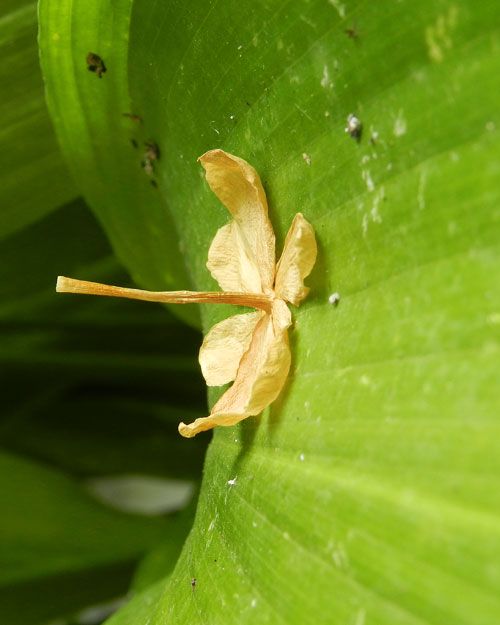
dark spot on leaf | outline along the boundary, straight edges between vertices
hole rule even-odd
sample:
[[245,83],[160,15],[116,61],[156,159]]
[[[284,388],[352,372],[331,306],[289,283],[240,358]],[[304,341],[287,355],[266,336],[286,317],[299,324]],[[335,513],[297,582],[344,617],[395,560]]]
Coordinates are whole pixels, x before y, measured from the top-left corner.
[[95,53],[89,52],[86,58],[87,66],[88,70],[95,73],[100,79],[102,76],[107,70],[107,69],[101,57]]
[[143,120],[141,116],[137,114],[131,113],[122,113],[123,116],[128,118],[133,121],[137,123],[142,123]]
[[159,147],[156,142],[152,141],[148,141],[144,143],[146,148],[144,157],[151,160],[151,161],[155,161],[160,159],[160,151]]
[[160,150],[156,142],[152,141],[147,141],[149,142],[145,142],[145,150],[142,161],[141,160],[141,165],[147,175],[151,177],[154,175],[155,169],[155,163],[160,157]]
[[357,29],[354,25],[350,27],[345,29],[345,31],[344,31],[349,38],[355,40],[359,39],[359,34]]
[[132,138],[130,140],[131,145],[136,149],[138,148],[138,141],[137,143],[136,139]]

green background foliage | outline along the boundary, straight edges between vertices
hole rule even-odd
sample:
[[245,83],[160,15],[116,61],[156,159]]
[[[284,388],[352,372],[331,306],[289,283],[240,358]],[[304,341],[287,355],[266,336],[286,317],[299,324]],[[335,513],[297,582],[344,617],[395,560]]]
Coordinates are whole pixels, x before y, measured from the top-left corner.
[[[500,620],[499,359],[499,87],[497,5],[493,1],[381,2],[318,0],[151,2],[144,0],[41,0],[39,8],[39,45],[49,111],[74,185],[69,190],[46,184],[59,206],[82,194],[136,285],[148,288],[217,288],[204,265],[210,240],[229,215],[206,187],[197,158],[208,149],[219,147],[247,159],[261,174],[269,199],[271,217],[280,246],[295,213],[300,210],[316,229],[320,252],[308,299],[294,313],[292,370],[284,393],[262,416],[215,432],[207,454],[194,523],[175,564],[191,513],[152,520],[114,513],[79,493],[82,477],[134,471],[179,478],[199,476],[205,436],[186,442],[176,438],[176,421],[204,414],[195,355],[198,335],[158,306],[51,297],[48,290],[55,273],[129,283],[80,199],[20,233],[1,243],[17,285],[34,264],[40,283],[3,296],[6,324],[21,323],[2,349],[15,381],[25,374],[36,398],[24,403],[13,393],[11,418],[0,440],[9,453],[24,454],[66,473],[64,489],[76,488],[61,519],[76,506],[90,506],[103,543],[99,558],[86,554],[93,565],[129,564],[154,545],[135,576],[132,601],[113,616],[109,625],[181,623],[281,623],[489,625]],[[127,571],[120,586],[111,572],[109,589],[45,611],[40,596],[38,615],[56,616],[124,591]],[[9,541],[15,558],[29,540],[50,554],[50,541],[34,533]],[[229,307],[200,310],[203,330],[234,312]],[[86,69],[87,53],[99,53],[108,69],[101,79]],[[364,124],[359,142],[344,133],[347,116],[354,112]],[[148,140],[161,150],[151,176],[142,166]],[[197,310],[172,311],[193,326],[199,323]],[[29,206],[6,233],[34,220]],[[53,138],[37,145],[60,159]],[[327,303],[333,291],[341,295],[337,307]],[[11,203],[25,201],[6,186]],[[123,528],[110,537],[106,522]],[[9,623],[23,622],[11,609]],[[123,422],[128,433],[115,437]]]

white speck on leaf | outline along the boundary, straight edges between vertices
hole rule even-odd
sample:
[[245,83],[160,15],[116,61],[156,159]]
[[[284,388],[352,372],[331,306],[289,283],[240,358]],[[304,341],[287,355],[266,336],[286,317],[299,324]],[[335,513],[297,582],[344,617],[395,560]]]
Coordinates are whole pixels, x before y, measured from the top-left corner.
[[333,87],[331,82],[327,65],[324,65],[323,70],[322,78],[320,83],[323,88]]
[[446,14],[439,15],[434,23],[425,29],[425,39],[427,46],[428,55],[432,61],[439,63],[444,60],[445,52],[451,49],[453,45],[451,35],[457,24],[458,12],[457,6],[452,5]]
[[235,476],[235,478],[228,480],[227,483],[229,486],[233,486],[236,485],[237,480],[237,476]]
[[394,135],[397,137],[403,136],[407,131],[407,123],[402,109],[400,109],[396,118],[394,122],[393,131]]
[[289,539],[290,541],[290,536],[288,532],[284,532],[283,534],[283,538],[288,541]]
[[349,563],[348,561],[348,557],[342,544],[339,542],[336,547],[330,542],[327,547],[331,552],[331,556],[337,568],[342,569],[346,569]]
[[340,299],[340,295],[338,292],[334,292],[336,293],[333,293],[329,296],[328,301],[329,304],[335,306],[339,303]]
[[421,171],[419,178],[417,196],[417,204],[419,209],[421,210],[425,209],[425,190],[427,178],[427,175],[425,171]]
[[304,15],[300,15],[300,19],[309,26],[314,29],[316,28],[316,24],[311,19]]
[[363,236],[366,236],[368,229],[368,225],[369,217],[367,213],[366,212],[363,216],[362,223],[362,230]]
[[210,524],[208,528],[208,532],[214,531],[213,530],[215,526],[215,519],[213,519],[210,523]]
[[303,462],[305,458],[304,453],[301,453],[299,456],[300,461],[302,461]]
[[311,157],[307,153],[303,153],[302,156],[303,159],[309,167],[311,164]]
[[345,128],[345,132],[351,137],[359,141],[361,137],[362,129],[362,123],[358,117],[351,113],[347,118],[347,125]]
[[335,8],[338,13],[340,18],[344,19],[346,14],[345,5],[341,2],[338,0],[328,0],[329,4]]
[[385,195],[385,191],[384,187],[381,187],[378,192],[374,195],[372,207],[370,212],[373,223],[381,223],[382,219],[379,210],[380,202],[384,199]]
[[251,601],[251,605],[250,603],[251,608],[255,608],[257,604],[257,599],[255,598],[254,597]]
[[362,177],[366,184],[367,188],[369,192],[373,192],[375,188],[375,185],[372,178],[371,177],[369,170],[362,170]]

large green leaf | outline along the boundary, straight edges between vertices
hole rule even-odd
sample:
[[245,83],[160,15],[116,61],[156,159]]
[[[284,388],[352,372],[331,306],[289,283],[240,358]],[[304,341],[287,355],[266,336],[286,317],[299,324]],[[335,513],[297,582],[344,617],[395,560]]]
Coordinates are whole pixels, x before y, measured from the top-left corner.
[[3,0],[0,7],[0,83],[2,87],[2,97],[0,101],[0,140],[2,147],[0,154],[0,239],[32,222],[78,195],[76,189],[69,176],[58,146],[45,103],[42,80],[39,64],[36,36],[37,30],[36,2],[29,0]]
[[[165,252],[171,233],[156,210],[92,195],[102,182],[129,173],[108,165],[118,151],[120,161],[128,135],[119,111],[128,68],[132,103],[163,152],[157,167],[159,194],[169,206],[192,277],[198,288],[215,287],[204,266],[209,242],[228,215],[204,185],[196,157],[209,148],[222,147],[249,160],[262,173],[278,238],[281,242],[295,212],[301,210],[316,228],[321,250],[309,299],[296,313],[292,341],[294,365],[285,394],[261,417],[216,432],[207,460],[195,525],[165,592],[151,613],[151,623],[366,623],[491,625],[500,615],[499,387],[496,383],[500,362],[499,223],[499,43],[496,2],[461,1],[377,3],[310,0],[245,3],[208,1],[156,3],[124,1],[99,11],[97,2],[42,0],[41,42],[52,113],[73,169],[82,169],[80,184],[116,241],[129,251],[128,261],[140,283],[147,285],[169,261]],[[90,48],[111,62],[102,81],[87,73],[83,61]],[[364,131],[359,143],[344,132],[346,117],[353,112],[362,120]],[[228,314],[228,310],[203,310],[204,326]],[[130,622],[131,610],[146,610],[140,600],[113,623]],[[337,308],[327,303],[333,290],[342,297]],[[120,183],[139,187],[142,182],[130,175]]]

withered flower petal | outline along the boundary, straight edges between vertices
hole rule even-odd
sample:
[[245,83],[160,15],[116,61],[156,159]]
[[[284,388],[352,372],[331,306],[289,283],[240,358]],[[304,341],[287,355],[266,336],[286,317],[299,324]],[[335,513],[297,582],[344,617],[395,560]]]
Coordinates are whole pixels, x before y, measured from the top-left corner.
[[297,306],[306,297],[309,290],[304,284],[304,278],[310,274],[315,263],[317,254],[317,247],[313,228],[305,219],[302,214],[296,214],[286,237],[283,252],[277,267],[275,290],[276,296]]
[[246,313],[230,317],[214,325],[205,337],[199,353],[199,360],[204,378],[208,386],[220,386],[234,380],[236,376],[243,355],[249,348],[254,330],[263,313],[258,312]]
[[233,384],[214,405],[209,416],[197,419],[191,424],[179,424],[179,433],[188,438],[217,425],[232,425],[248,417],[259,414],[277,398],[286,382],[291,360],[287,331],[291,324],[291,314],[286,302],[298,305],[308,293],[303,280],[311,271],[316,260],[317,250],[313,228],[300,213],[296,215],[286,238],[280,262],[275,267],[275,238],[269,218],[266,196],[257,172],[246,162],[221,150],[212,150],[200,157],[210,187],[228,209],[234,219],[218,231],[210,247],[207,266],[224,292],[151,292],[110,286],[58,277],[57,291],[124,297],[169,303],[227,303],[256,308],[255,312],[233,316],[213,326],[205,338],[198,358],[208,386],[221,385],[234,380]]
[[187,425],[182,422],[179,426],[179,432],[186,437],[192,437],[198,433],[212,428],[217,425],[233,425],[250,416],[258,415],[277,398],[283,388],[289,371],[291,358],[286,327],[277,330],[271,315],[263,315],[257,324],[253,333],[249,349],[242,357],[234,384],[227,390],[213,407],[211,413],[208,417],[196,419],[193,423]]
[[[206,178],[210,187],[234,218],[234,225],[231,229],[231,238],[225,236],[225,240],[229,245],[227,252],[232,253],[239,259],[248,259],[260,276],[260,287],[256,293],[272,289],[275,273],[275,237],[268,215],[267,199],[258,174],[246,161],[221,150],[211,150],[198,158],[206,172]],[[219,278],[212,268],[217,261],[213,253],[209,255],[209,269],[222,286]],[[247,260],[242,263],[242,280],[247,278]]]

